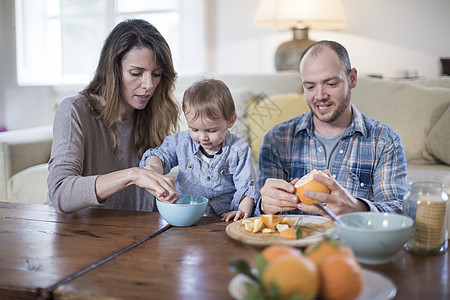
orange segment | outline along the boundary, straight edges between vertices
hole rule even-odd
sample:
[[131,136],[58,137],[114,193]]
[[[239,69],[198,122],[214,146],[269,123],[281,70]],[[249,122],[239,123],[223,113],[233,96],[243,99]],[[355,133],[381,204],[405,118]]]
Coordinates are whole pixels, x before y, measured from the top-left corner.
[[293,220],[287,217],[284,217],[281,221],[280,223],[290,225],[288,226],[292,226],[295,222],[295,220]]
[[254,233],[258,232],[262,229],[263,225],[263,220],[262,222],[261,218],[258,218],[254,220],[252,233]]
[[284,224],[280,223],[276,226],[277,231],[281,233],[283,231],[289,228],[290,228],[288,224]]
[[244,223],[244,226],[245,230],[252,232],[253,230],[254,224],[253,220],[252,222],[248,222]]
[[264,228],[260,231],[263,233],[273,233],[278,232],[274,229],[265,227],[266,228]]
[[289,227],[291,228],[288,228],[279,233],[279,236],[284,238],[291,239],[296,239],[296,237],[297,229],[295,228]]
[[275,229],[277,224],[281,222],[281,217],[280,217],[276,215],[266,214],[260,215],[263,222],[266,227],[271,229]]

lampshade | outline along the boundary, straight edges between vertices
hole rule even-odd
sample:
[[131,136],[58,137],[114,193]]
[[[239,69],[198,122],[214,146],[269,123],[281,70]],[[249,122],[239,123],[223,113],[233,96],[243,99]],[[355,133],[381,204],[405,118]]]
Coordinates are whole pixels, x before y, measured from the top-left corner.
[[273,27],[283,29],[290,29],[296,27],[300,24],[304,27],[321,30],[333,30],[342,28],[347,25],[347,20],[341,0],[260,0],[257,7],[256,13],[254,17],[254,25],[265,27]]
[[260,0],[258,4],[254,18],[254,25],[264,27],[271,27],[283,29],[291,29],[293,32],[293,40],[283,43],[277,50],[275,58],[275,66],[278,71],[291,70],[298,70],[298,67],[301,55],[314,41],[309,40],[308,33],[308,29],[329,30],[341,29],[347,25],[347,21],[341,0]]

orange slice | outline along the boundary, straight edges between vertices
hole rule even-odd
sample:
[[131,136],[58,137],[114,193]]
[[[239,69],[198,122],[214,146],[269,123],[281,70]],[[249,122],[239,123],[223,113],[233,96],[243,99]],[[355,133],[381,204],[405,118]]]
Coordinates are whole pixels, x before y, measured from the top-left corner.
[[266,227],[274,230],[276,229],[276,225],[281,222],[282,218],[276,215],[266,214],[260,215],[263,222]]

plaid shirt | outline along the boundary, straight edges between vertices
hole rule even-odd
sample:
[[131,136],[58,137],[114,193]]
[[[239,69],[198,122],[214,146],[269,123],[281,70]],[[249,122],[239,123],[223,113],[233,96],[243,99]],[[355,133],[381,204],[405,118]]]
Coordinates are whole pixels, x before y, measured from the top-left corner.
[[[350,194],[366,203],[372,211],[381,211],[393,213],[402,213],[403,196],[407,190],[407,165],[403,147],[399,135],[386,125],[363,115],[352,105],[353,113],[352,121],[347,131],[337,145],[335,158],[331,163],[329,169],[341,186],[348,190]],[[267,178],[276,178],[283,179],[289,182],[295,178],[300,178],[314,169],[323,170],[327,168],[325,152],[322,145],[314,136],[311,110],[304,114],[275,126],[265,135],[260,151],[258,166],[258,186],[262,187]],[[293,210],[282,214],[306,214],[308,213],[298,210]],[[260,203],[257,204],[255,213],[260,214]]]

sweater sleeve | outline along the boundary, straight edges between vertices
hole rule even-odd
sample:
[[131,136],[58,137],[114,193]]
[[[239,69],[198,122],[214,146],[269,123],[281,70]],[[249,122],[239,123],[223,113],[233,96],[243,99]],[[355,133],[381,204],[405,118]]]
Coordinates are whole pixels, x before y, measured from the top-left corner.
[[[81,111],[77,111],[73,104],[75,97],[67,98],[59,105],[55,115],[53,130],[53,142],[51,155],[49,163],[49,175],[47,181],[48,189],[47,202],[49,202],[60,212],[68,213],[82,209],[90,206],[101,205],[98,201],[95,190],[95,181],[99,175],[83,176],[83,162],[85,153],[84,148],[84,133],[82,129],[82,119],[87,116],[80,115]],[[85,113],[88,113],[87,107]]]

